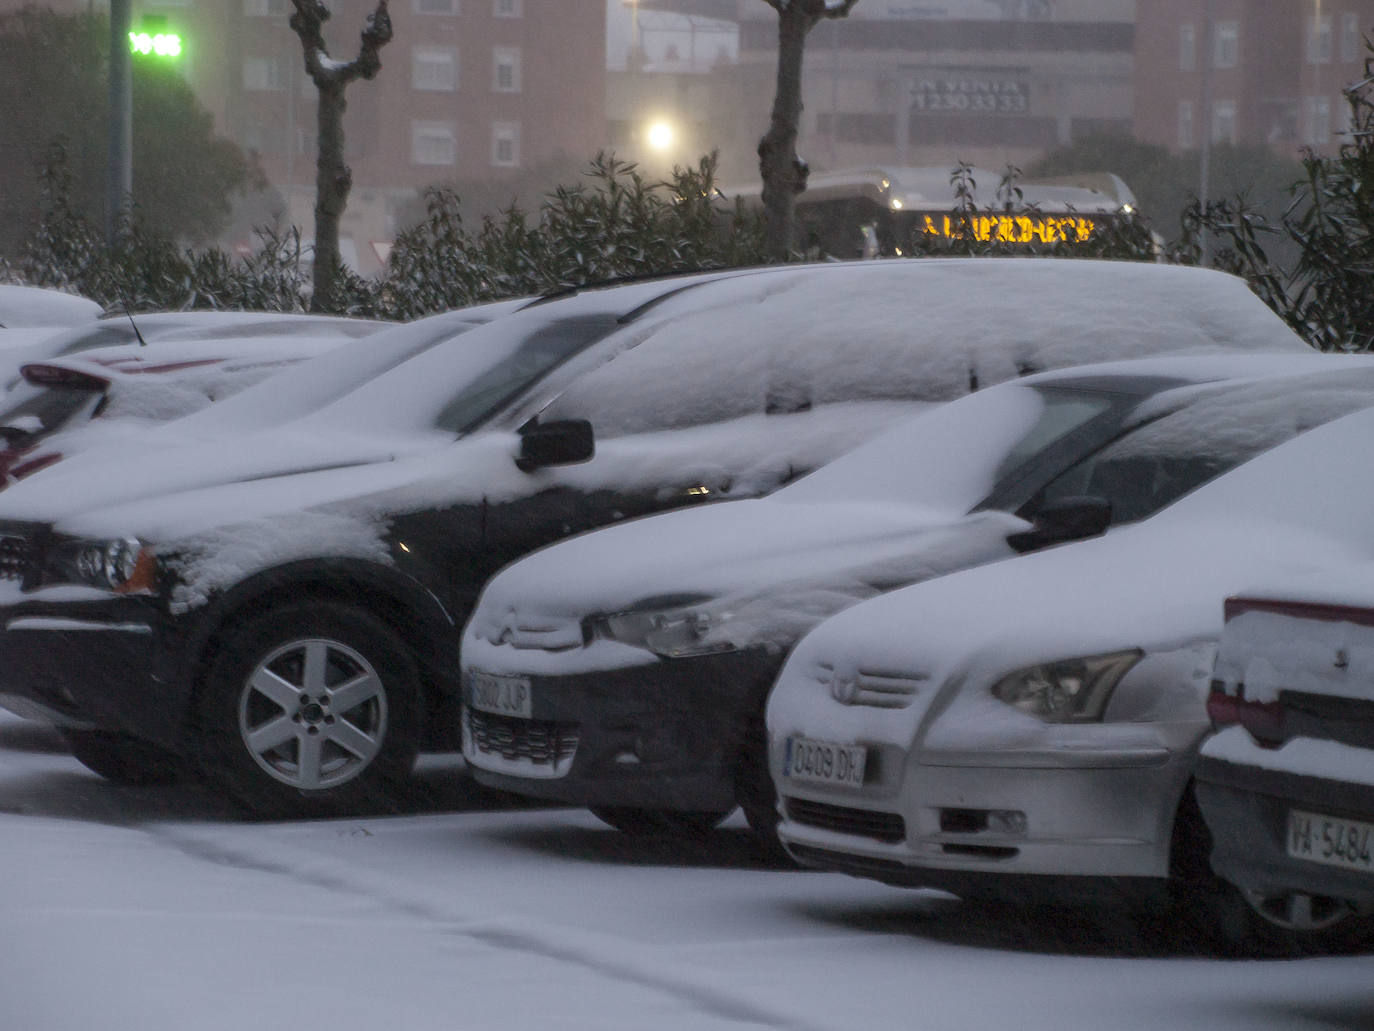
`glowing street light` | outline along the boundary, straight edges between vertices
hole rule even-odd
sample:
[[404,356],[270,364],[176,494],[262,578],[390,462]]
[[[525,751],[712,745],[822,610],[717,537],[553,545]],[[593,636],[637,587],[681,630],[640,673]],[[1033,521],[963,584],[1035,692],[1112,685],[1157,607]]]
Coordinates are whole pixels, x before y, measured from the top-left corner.
[[658,120],[651,123],[647,129],[646,138],[649,147],[653,150],[663,152],[670,149],[675,145],[677,134],[673,125],[665,120]]

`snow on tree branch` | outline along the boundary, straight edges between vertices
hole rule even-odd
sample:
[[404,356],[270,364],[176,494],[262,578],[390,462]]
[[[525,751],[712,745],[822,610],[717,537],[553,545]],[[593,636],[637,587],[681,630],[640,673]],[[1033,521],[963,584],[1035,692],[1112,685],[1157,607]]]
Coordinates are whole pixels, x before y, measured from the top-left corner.
[[380,49],[392,40],[393,30],[388,8],[388,0],[379,0],[376,10],[366,18],[358,56],[348,62],[331,59],[324,41],[322,28],[332,14],[323,0],[292,0],[295,11],[289,21],[290,27],[302,40],[307,73],[320,89],[339,89],[359,78],[371,80],[381,69]]

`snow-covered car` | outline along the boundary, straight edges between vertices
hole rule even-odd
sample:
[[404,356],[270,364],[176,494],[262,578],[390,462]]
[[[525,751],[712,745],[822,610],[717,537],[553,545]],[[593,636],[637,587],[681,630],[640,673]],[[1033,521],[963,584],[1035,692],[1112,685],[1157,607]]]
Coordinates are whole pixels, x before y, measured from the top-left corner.
[[1337,929],[1354,915],[1374,913],[1374,589],[1374,565],[1327,569],[1322,574],[1257,590],[1253,584],[1244,597],[1228,598],[1207,711],[1220,731],[1203,744],[1196,774],[1196,796],[1213,838],[1212,868],[1239,888],[1260,914],[1281,929]]
[[68,328],[9,331],[22,342],[4,347],[5,337],[0,336],[0,388],[10,389],[18,385],[22,366],[89,350],[127,344],[145,344],[150,347],[171,341],[211,343],[218,340],[290,336],[320,336],[352,338],[366,337],[395,324],[379,320],[293,313],[222,311],[190,311],[142,314],[131,317],[123,312],[73,324]]
[[[56,332],[64,328],[92,322],[102,314],[102,307],[94,301],[65,291],[12,284],[0,284],[0,331],[41,331]],[[8,344],[5,333],[0,333],[0,347]]]
[[0,489],[88,447],[113,445],[156,424],[189,415],[237,393],[298,362],[318,357],[352,340],[347,336],[306,335],[298,336],[233,338],[217,341],[162,341],[155,349],[136,344],[100,348],[20,367],[23,382],[0,397]]
[[[1215,479],[1147,520],[1096,539],[959,572],[861,603],[828,619],[796,646],[781,672],[767,709],[771,769],[780,794],[780,838],[797,861],[902,885],[940,887],[962,895],[1068,892],[1074,900],[1123,895],[1176,901],[1169,916],[1240,938],[1262,924],[1207,868],[1208,843],[1190,786],[1199,746],[1211,727],[1206,704],[1224,600],[1255,581],[1374,559],[1374,479],[1360,473],[1374,412],[1366,409],[1312,429]],[[1295,944],[1321,943],[1320,931],[1290,936]],[[1249,424],[1230,428],[1239,439],[1258,427]]]
[[[490,581],[464,634],[464,758],[484,785],[590,807],[605,821],[628,831],[696,830],[716,824],[740,803],[755,831],[768,843],[776,825],[776,801],[767,769],[762,713],[769,688],[794,642],[827,616],[866,598],[946,573],[1108,531],[1144,519],[1215,476],[1319,423],[1374,404],[1374,363],[1311,354],[1279,357],[1162,358],[1047,373],[989,388],[915,418],[769,497],[635,521],[555,545],[511,565]],[[883,687],[875,681],[866,688],[881,706]]]
[[[396,790],[419,748],[457,747],[458,636],[484,581],[503,564],[555,539],[629,517],[726,496],[756,496],[825,463],[914,410],[1035,367],[1066,365],[1111,353],[1259,350],[1302,353],[1304,347],[1240,280],[1208,271],[1139,264],[981,260],[836,264],[732,271],[594,289],[532,303],[425,351],[303,418],[254,432],[246,417],[298,369],[145,437],[136,459],[86,453],[12,487],[0,496],[0,697],[5,707],[61,722],[78,758],[100,772],[127,780],[160,775],[169,755],[192,759],[229,792],[259,812],[357,806]],[[187,435],[187,422],[219,419],[233,405],[230,433]]]

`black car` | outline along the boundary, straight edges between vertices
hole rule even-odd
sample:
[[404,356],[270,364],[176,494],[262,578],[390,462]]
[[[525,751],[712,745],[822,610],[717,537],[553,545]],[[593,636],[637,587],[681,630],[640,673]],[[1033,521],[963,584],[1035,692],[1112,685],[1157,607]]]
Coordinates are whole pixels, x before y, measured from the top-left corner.
[[[590,290],[534,302],[418,354],[340,397],[286,373],[205,413],[141,438],[138,454],[87,453],[13,486],[0,501],[0,705],[61,724],[77,757],[94,770],[123,781],[162,777],[173,761],[188,761],[258,812],[339,809],[390,794],[420,749],[456,748],[458,634],[485,580],[503,564],[557,538],[634,516],[715,499],[760,495],[836,456],[911,411],[1031,369],[1129,353],[1306,349],[1237,279],[1200,270],[1120,263],[976,260],[836,264],[724,272]],[[388,347],[435,331],[429,319],[353,345]],[[281,419],[293,384],[324,406],[296,419]],[[1075,303],[1044,307],[1030,323],[1013,316],[1057,289]]]
[[1220,732],[1204,743],[1196,772],[1196,796],[1212,838],[1211,864],[1216,873],[1238,887],[1253,913],[1270,926],[1319,946],[1374,939],[1374,756],[1374,595],[1368,588],[1372,571],[1368,566],[1335,571],[1320,580],[1228,600],[1208,710]]

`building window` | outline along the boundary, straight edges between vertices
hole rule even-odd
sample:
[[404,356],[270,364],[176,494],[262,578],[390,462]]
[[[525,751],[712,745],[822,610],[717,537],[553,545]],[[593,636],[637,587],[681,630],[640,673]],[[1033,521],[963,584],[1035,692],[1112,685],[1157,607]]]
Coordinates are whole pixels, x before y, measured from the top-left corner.
[[1193,103],[1185,100],[1178,103],[1178,146],[1182,149],[1191,149],[1194,145]]
[[1305,143],[1310,146],[1322,146],[1330,142],[1332,134],[1330,100],[1327,96],[1306,97],[1306,110]]
[[1232,68],[1237,65],[1239,58],[1239,22],[1219,22],[1215,25],[1214,50],[1214,68]]
[[1332,16],[1328,15],[1315,15],[1307,25],[1307,60],[1309,64],[1329,64],[1332,58],[1333,34]]
[[518,18],[523,16],[523,5],[522,0],[493,0],[493,16],[499,18]]
[[1212,117],[1211,138],[1212,142],[1218,144],[1235,144],[1237,140],[1237,106],[1235,101],[1227,100],[1216,101],[1213,107]]
[[450,92],[458,89],[458,55],[456,50],[449,48],[416,47],[412,52],[412,87],[416,90]]
[[520,164],[520,123],[498,122],[493,124],[491,162],[494,166],[505,167],[514,167]]
[[1180,24],[1179,45],[1179,69],[1185,71],[1193,71],[1196,65],[1196,33],[1195,26],[1191,23]]
[[455,15],[459,13],[459,0],[413,0],[413,9],[416,14],[439,15]]
[[450,166],[456,163],[456,137],[454,128],[450,123],[414,122],[412,126],[412,159],[414,164],[432,166]]
[[503,48],[499,47],[494,49],[493,91],[498,92],[521,92],[521,57],[519,48]]
[[246,91],[275,91],[284,89],[284,79],[280,62],[276,58],[250,57],[243,61],[243,86]]
[[1341,17],[1341,61],[1349,63],[1359,60],[1363,49],[1363,40],[1359,25],[1359,16],[1354,13],[1344,13]]
[[244,15],[249,16],[285,16],[288,12],[289,0],[244,0]]

